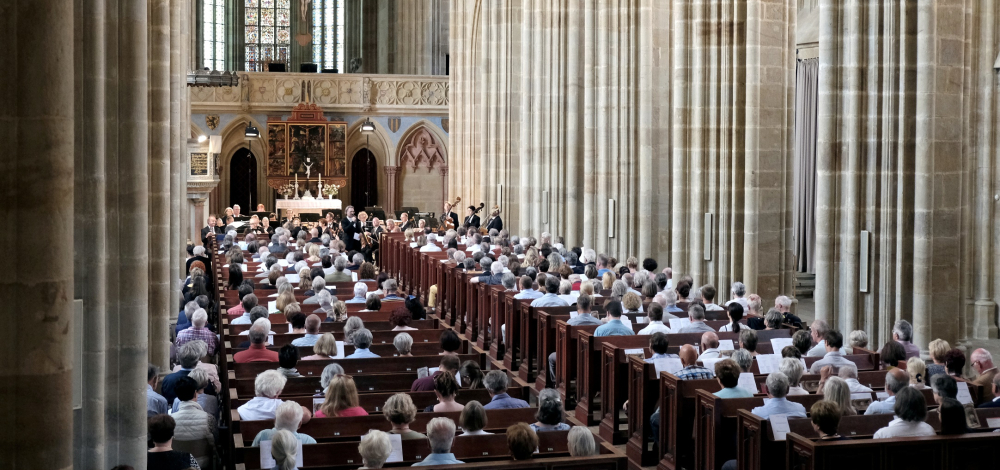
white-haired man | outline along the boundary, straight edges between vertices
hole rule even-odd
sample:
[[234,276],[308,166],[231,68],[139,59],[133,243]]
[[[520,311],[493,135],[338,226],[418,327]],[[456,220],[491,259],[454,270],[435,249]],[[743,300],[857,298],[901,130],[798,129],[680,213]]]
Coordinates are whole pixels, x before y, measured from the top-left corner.
[[192,326],[178,333],[175,342],[175,348],[178,349],[186,343],[195,340],[201,340],[205,342],[208,348],[207,355],[213,356],[218,343],[218,337],[210,330],[206,326],[208,319],[207,313],[204,309],[200,308],[192,314]]
[[337,256],[333,261],[334,270],[335,271],[325,276],[325,283],[330,284],[337,282],[351,282],[353,279],[352,273],[347,269],[348,265],[348,258],[341,256]]
[[[245,421],[251,421],[275,419],[277,408],[283,403],[279,398],[287,381],[286,377],[280,372],[276,370],[267,370],[258,375],[255,380],[255,397],[237,409],[241,419]],[[311,417],[311,413],[303,407],[305,415]]]
[[359,282],[354,285],[354,297],[344,302],[347,303],[361,303],[363,304],[367,302],[367,296],[368,288],[366,283]]
[[451,419],[442,417],[432,419],[428,423],[426,429],[431,452],[424,460],[413,464],[413,466],[429,466],[440,465],[463,464],[464,462],[457,459],[451,451],[453,441],[455,437],[456,427],[455,423]]
[[984,349],[980,348],[973,351],[970,357],[972,368],[977,372],[978,376],[972,383],[976,385],[982,385],[987,391],[991,388],[998,371],[997,367],[994,365],[991,353]]
[[278,353],[267,349],[266,346],[268,335],[273,333],[270,332],[271,324],[267,318],[258,318],[248,331],[248,337],[250,341],[249,348],[234,355],[234,362],[238,363],[257,362],[276,362],[279,360]]
[[271,440],[273,435],[280,430],[286,430],[290,432],[303,444],[317,444],[316,440],[309,435],[300,433],[298,431],[306,414],[302,406],[293,401],[282,401],[277,407],[275,411],[275,417],[274,428],[260,431],[254,439],[251,447],[259,447],[261,441],[266,441]]
[[186,261],[186,274],[190,274],[190,269],[192,264],[196,261],[201,261],[206,267],[210,266],[210,259],[205,256],[205,250],[204,246],[195,246],[192,251],[193,256]]
[[744,313],[749,310],[748,302],[746,298],[746,287],[744,283],[737,281],[732,284],[731,289],[731,300],[725,303],[726,308],[727,306],[733,303],[739,303],[743,307]]
[[311,305],[319,303],[319,296],[318,294],[325,291],[329,292],[326,288],[326,282],[324,277],[320,276],[316,276],[312,282],[312,291],[313,295],[303,301],[303,304],[307,304]]
[[920,348],[912,343],[913,329],[912,325],[907,320],[899,320],[895,322],[893,329],[893,339],[902,345],[906,353],[906,358],[908,359],[912,357],[920,357]]

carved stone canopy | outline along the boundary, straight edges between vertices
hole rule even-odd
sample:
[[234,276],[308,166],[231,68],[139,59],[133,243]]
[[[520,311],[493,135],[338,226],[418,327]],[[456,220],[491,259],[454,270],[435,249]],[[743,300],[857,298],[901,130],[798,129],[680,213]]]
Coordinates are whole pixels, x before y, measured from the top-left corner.
[[433,134],[423,127],[422,127],[409,135],[403,148],[403,154],[400,159],[401,166],[410,165],[415,172],[418,168],[426,165],[427,171],[430,172],[438,163],[445,164],[445,158],[442,147]]

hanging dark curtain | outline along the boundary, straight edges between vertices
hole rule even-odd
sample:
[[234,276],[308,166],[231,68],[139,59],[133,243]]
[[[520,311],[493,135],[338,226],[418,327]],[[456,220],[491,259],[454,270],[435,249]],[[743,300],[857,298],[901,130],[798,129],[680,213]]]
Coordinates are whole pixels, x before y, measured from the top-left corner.
[[355,208],[358,213],[366,207],[377,205],[378,201],[377,176],[377,166],[375,157],[366,149],[361,149],[354,156],[351,163],[351,203]]
[[794,253],[797,258],[797,271],[805,273],[814,273],[814,252],[816,232],[816,159],[818,95],[818,58],[798,60],[796,74],[795,111],[795,140],[794,144],[795,174],[793,227],[794,233]]
[[257,193],[257,163],[256,158],[248,149],[242,148],[237,151],[230,161],[230,183],[229,200],[225,206],[230,207],[234,204],[240,204],[242,214],[248,214],[255,207],[253,198]]

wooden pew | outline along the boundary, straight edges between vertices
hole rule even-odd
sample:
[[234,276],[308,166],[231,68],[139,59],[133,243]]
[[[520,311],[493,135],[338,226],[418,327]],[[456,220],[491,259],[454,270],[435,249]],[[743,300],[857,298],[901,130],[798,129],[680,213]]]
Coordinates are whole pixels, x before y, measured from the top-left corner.
[[[305,376],[319,376],[327,365],[333,363],[341,364],[347,374],[406,372],[415,372],[422,367],[437,367],[440,363],[442,356],[436,355],[434,356],[391,357],[354,359],[339,359],[300,361],[297,366],[298,371]],[[274,370],[278,363],[266,362],[251,362],[249,363],[236,363],[232,368],[238,378],[254,378],[259,374],[267,370]],[[461,362],[471,360],[481,363],[485,360],[485,355],[481,353],[463,354],[457,356]]]
[[[414,342],[439,343],[443,329],[436,330],[417,330],[405,331],[413,338]],[[296,334],[282,332],[279,326],[279,330],[272,329],[276,333],[273,337],[273,346],[283,346],[290,343],[295,339],[303,337],[305,334],[295,333]],[[391,344],[400,331],[372,331],[373,344]],[[224,340],[228,341],[232,344],[240,344],[248,339],[244,336],[230,334],[224,336]],[[337,340],[344,341],[344,336],[343,331],[332,331]]]
[[[439,343],[431,343],[415,343],[411,348],[411,356],[434,356],[439,354],[441,350]],[[394,345],[389,343],[383,344],[372,344],[369,350],[374,353],[382,357],[399,357],[398,351]],[[307,346],[305,347],[297,347],[300,359],[313,354],[313,346]],[[235,348],[230,345],[227,348],[228,353],[234,355],[246,349],[244,348]],[[351,355],[355,350],[354,345],[345,345],[345,355]],[[469,345],[467,340],[462,340],[463,344],[459,351],[469,351]],[[267,349],[275,351],[279,351],[282,347],[274,346],[268,346]]]
[[872,470],[890,468],[915,468],[931,470],[949,470],[953,469],[974,470],[995,469],[1000,458],[1000,433],[972,433],[960,435],[872,440],[826,441],[813,441],[794,432],[787,435],[787,444],[782,467],[806,470],[820,470],[831,469]]
[[[359,393],[359,405],[371,414],[380,413],[387,399],[398,392],[379,392],[375,393]],[[485,389],[461,389],[456,397],[456,401],[463,404],[474,400],[486,405],[492,398]],[[438,404],[437,396],[433,390],[423,392],[407,392],[413,401],[419,412],[423,412],[426,407]],[[314,409],[314,396],[291,396],[282,399],[294,401],[310,409]],[[523,387],[508,387],[508,394],[512,397],[527,400],[530,393]],[[237,408],[251,399],[249,397],[235,400],[232,405]]]
[[[419,330],[435,330],[439,329],[439,320],[435,318],[421,320],[415,320],[411,322],[410,326]],[[365,327],[373,332],[380,331],[392,331],[393,327],[386,321],[365,321]],[[323,322],[320,327],[320,333],[335,332],[343,332],[345,322]],[[231,325],[224,323],[225,334],[239,334],[250,329],[252,325],[246,324]],[[287,325],[287,323],[278,323],[272,322],[272,329],[277,325]],[[283,321],[283,315],[280,315]]]

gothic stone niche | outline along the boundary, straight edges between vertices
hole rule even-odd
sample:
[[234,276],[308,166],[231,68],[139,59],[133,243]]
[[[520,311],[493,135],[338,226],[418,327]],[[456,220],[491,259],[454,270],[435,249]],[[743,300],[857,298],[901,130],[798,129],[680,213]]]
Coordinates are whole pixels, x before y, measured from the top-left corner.
[[429,173],[437,164],[445,164],[445,157],[443,153],[443,147],[438,143],[433,135],[424,127],[421,128],[410,134],[403,148],[403,153],[400,159],[400,165],[405,166],[409,165],[414,171],[425,165]]

